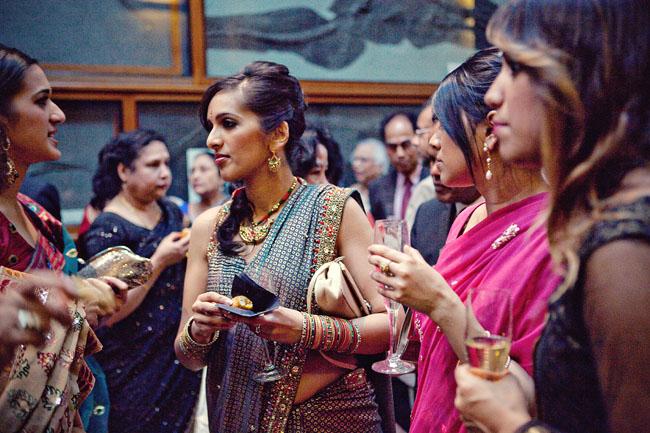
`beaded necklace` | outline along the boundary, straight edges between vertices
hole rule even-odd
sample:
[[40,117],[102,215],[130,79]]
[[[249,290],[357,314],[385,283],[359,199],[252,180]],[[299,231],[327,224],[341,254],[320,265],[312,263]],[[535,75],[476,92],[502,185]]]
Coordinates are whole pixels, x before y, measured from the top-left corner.
[[267,236],[274,221],[275,220],[270,217],[277,212],[280,208],[288,199],[292,193],[296,188],[298,184],[298,178],[295,177],[290,187],[277,203],[275,203],[259,221],[250,223],[241,223],[239,229],[239,234],[242,240],[246,244],[256,245],[262,242]]

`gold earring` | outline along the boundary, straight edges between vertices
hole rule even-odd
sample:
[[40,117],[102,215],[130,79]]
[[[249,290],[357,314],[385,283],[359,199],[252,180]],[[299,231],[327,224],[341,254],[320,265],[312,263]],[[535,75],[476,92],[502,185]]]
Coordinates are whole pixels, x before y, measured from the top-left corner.
[[267,162],[269,169],[272,173],[276,173],[278,170],[281,164],[281,160],[272,150],[272,155],[268,160]]
[[491,157],[489,145],[488,141],[492,142],[495,138],[493,135],[489,135],[485,140],[483,146],[483,151],[486,153],[487,157],[486,156],[487,169],[485,173],[485,177],[488,181],[492,179],[493,177],[493,173],[491,169]]
[[1,146],[6,156],[6,165],[5,182],[7,186],[13,185],[19,177],[19,174],[16,168],[14,163],[9,156],[8,151],[11,145],[11,143],[8,137],[6,137],[5,144]]

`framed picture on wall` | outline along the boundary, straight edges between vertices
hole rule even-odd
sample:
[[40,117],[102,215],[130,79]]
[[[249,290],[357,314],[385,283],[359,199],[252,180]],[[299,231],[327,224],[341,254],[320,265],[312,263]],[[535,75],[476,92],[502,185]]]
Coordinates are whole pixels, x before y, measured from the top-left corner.
[[287,65],[293,74],[300,79],[335,84],[343,82],[397,84],[438,83],[449,70],[461,63],[479,47],[485,45],[484,34],[485,25],[499,0],[278,0],[271,2],[261,2],[254,0],[203,0],[205,64],[206,77],[230,75],[246,64],[256,60],[269,60]]

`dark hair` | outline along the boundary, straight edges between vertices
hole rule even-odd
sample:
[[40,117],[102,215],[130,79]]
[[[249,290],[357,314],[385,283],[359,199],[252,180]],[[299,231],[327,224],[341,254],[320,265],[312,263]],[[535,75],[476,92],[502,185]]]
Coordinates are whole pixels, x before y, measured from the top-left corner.
[[452,141],[459,147],[463,154],[473,179],[473,149],[477,147],[474,138],[477,125],[487,118],[490,108],[484,101],[485,95],[501,69],[501,59],[499,50],[495,48],[488,48],[479,51],[447,75],[440,84],[434,96],[433,106],[435,114],[445,132],[449,135]]
[[120,133],[108,142],[100,151],[98,155],[98,164],[92,182],[94,196],[89,203],[96,209],[101,210],[105,207],[107,201],[115,197],[122,189],[122,183],[117,171],[118,166],[120,163],[127,167],[132,169],[134,161],[140,156],[141,150],[153,141],[159,141],[166,143],[165,137],[155,131],[148,129],[137,129],[127,133]]
[[507,62],[514,71],[524,71],[529,75],[547,115],[542,120],[541,148],[542,160],[550,186],[549,239],[554,257],[567,263],[566,288],[575,281],[578,269],[577,249],[594,221],[601,219],[605,201],[619,186],[622,179],[631,169],[649,164],[650,158],[650,89],[647,82],[650,69],[650,11],[646,2],[635,0],[516,0],[501,6],[489,22],[487,32],[490,41],[503,50]]
[[[272,62],[256,61],[244,67],[241,72],[217,81],[208,88],[203,95],[200,107],[200,121],[208,133],[213,127],[207,116],[208,106],[216,94],[222,91],[240,89],[243,96],[243,103],[247,108],[258,116],[263,132],[269,133],[275,130],[281,123],[286,121],[289,127],[289,137],[284,149],[287,159],[291,162],[299,146],[300,139],[305,129],[305,120],[304,113],[306,105],[299,81],[290,74],[286,66]],[[253,210],[244,190],[233,197],[228,217],[220,226],[218,232],[219,248],[224,254],[234,255],[241,251],[242,243],[232,241],[242,221],[253,218]]]
[[417,116],[415,113],[407,111],[396,111],[389,114],[383,118],[380,124],[380,135],[384,143],[386,142],[385,129],[387,124],[392,120],[397,117],[402,116],[408,119],[411,125],[414,132],[417,128]]
[[[38,61],[17,49],[0,44],[0,114],[6,117],[10,117],[11,113],[10,103],[13,98],[21,89],[27,69],[31,66],[38,63]],[[2,171],[0,173],[0,191],[7,188],[6,175],[5,171],[8,166],[8,154],[4,149],[7,138],[6,125],[0,122],[0,166]]]
[[290,161],[293,173],[297,176],[304,177],[313,169],[316,163],[316,148],[319,143],[323,145],[327,150],[328,154],[328,167],[325,173],[328,181],[336,186],[340,180],[343,173],[343,159],[341,154],[339,145],[332,136],[327,128],[321,125],[310,124],[306,129],[301,139],[302,143],[298,152],[296,152],[292,161]]

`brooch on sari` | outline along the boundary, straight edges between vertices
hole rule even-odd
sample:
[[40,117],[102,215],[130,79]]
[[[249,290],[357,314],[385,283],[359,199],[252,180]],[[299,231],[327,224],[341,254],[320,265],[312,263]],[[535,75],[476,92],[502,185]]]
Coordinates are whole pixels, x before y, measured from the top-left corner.
[[491,249],[495,250],[500,248],[511,240],[517,235],[520,230],[519,226],[516,224],[512,224],[496,239],[495,239],[491,245]]

